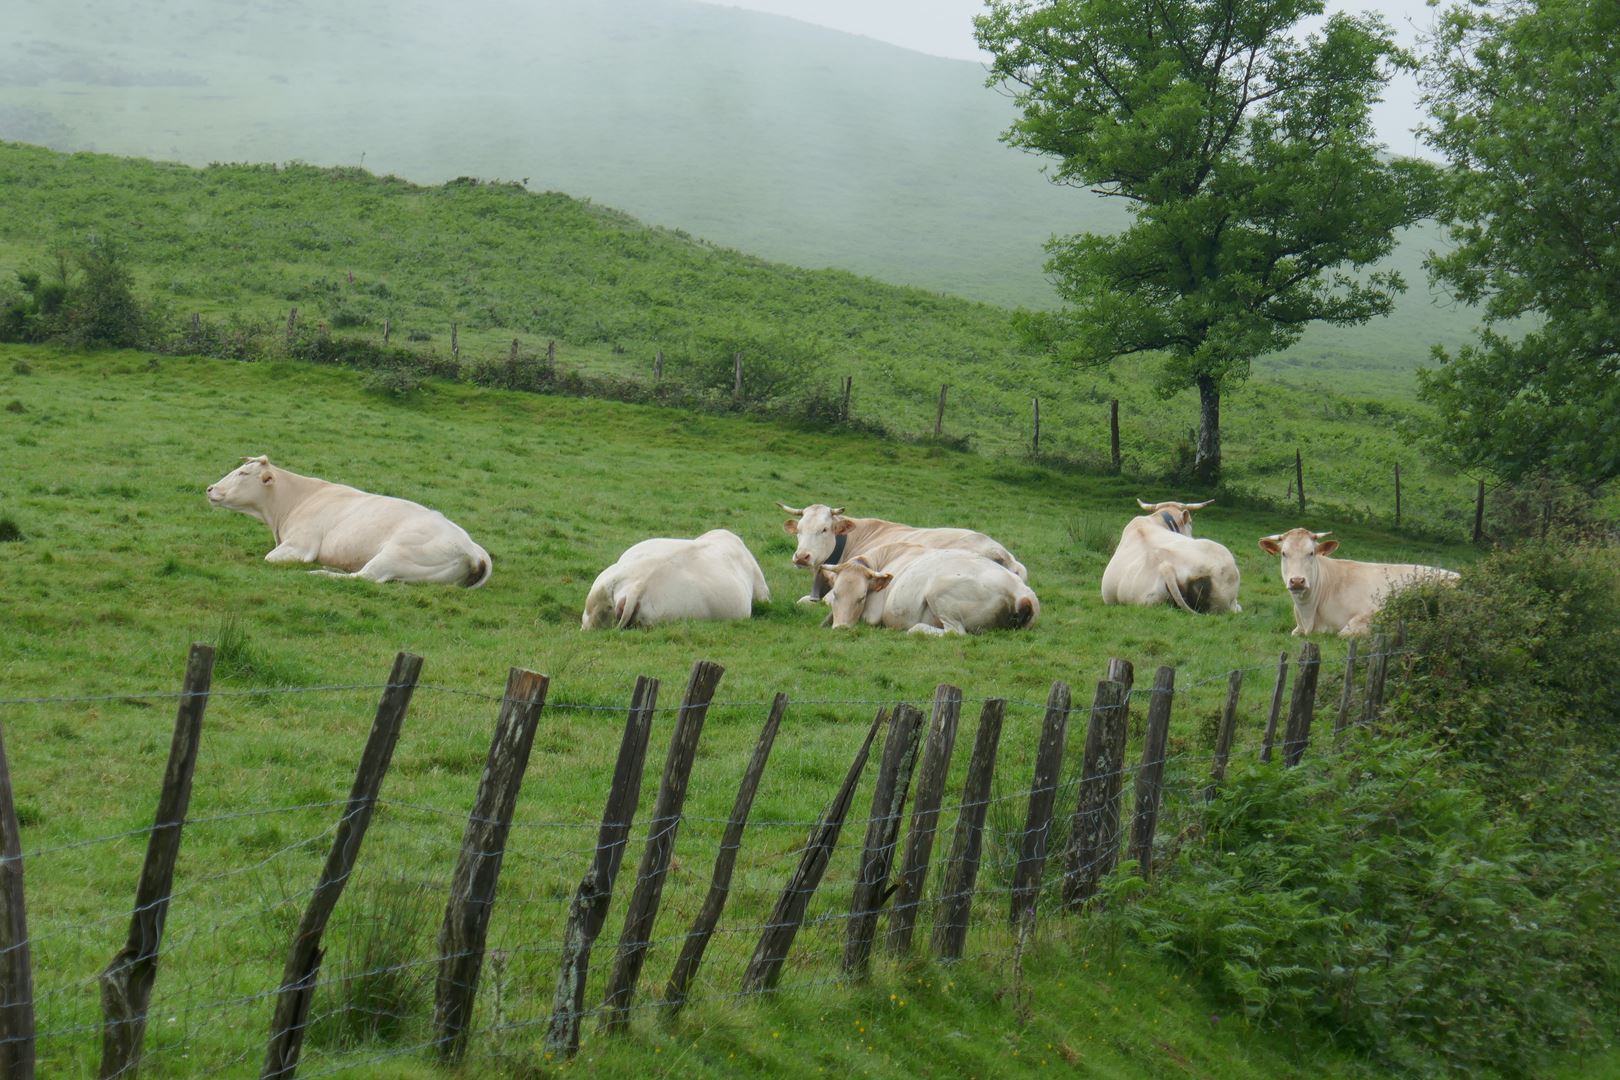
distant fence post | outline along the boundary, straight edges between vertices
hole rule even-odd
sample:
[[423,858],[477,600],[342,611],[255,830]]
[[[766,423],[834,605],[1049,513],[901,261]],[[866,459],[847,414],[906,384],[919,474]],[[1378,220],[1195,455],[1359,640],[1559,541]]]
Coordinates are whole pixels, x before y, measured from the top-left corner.
[[30,941],[27,928],[24,889],[24,874],[19,824],[15,809],[13,787],[2,734],[0,730],[0,1076],[22,1080],[33,1080],[35,1073],[35,1022]]
[[1032,444],[1032,454],[1038,456],[1040,452],[1040,414],[1039,401],[1038,396],[1032,398],[1033,423]]
[[350,878],[422,667],[422,658],[402,651],[397,657],[379,706],[326,863],[293,939],[277,995],[261,1080],[295,1075],[322,957],[321,938],[330,916]]
[[1385,634],[1378,634],[1373,640],[1373,653],[1369,659],[1365,689],[1363,723],[1369,725],[1376,722],[1382,710],[1388,658],[1390,647],[1388,639]]
[[654,369],[654,377],[655,383],[661,383],[664,365],[664,355],[663,350],[659,349],[655,354]]
[[810,833],[799,862],[771,912],[742,980],[741,989],[745,994],[775,989],[781,970],[814,892],[819,885],[841,831],[872,744],[886,714],[881,709],[869,729],[833,800]]
[[1400,465],[1397,461],[1394,465],[1394,491],[1395,513],[1394,523],[1396,528],[1400,528],[1402,512],[1401,481]]
[[1099,882],[1112,870],[1118,857],[1120,800],[1128,722],[1128,686],[1116,680],[1105,679],[1097,684],[1089,718],[1076,808],[1072,817],[1063,895],[1065,906],[1075,910],[1095,896]]
[[1267,722],[1263,735],[1260,761],[1267,764],[1271,761],[1281,709],[1287,683],[1288,667],[1288,654],[1282,651],[1279,658],[1278,668]]
[[1041,880],[1050,845],[1051,825],[1057,792],[1070,709],[1070,689],[1066,683],[1058,681],[1053,683],[1048,697],[1031,785],[1028,807],[1011,894],[1009,920],[1015,924],[1026,918],[1032,918],[1039,896]]
[[459,350],[458,323],[452,320],[451,327],[451,352],[452,360],[459,361]]
[[439,1057],[446,1061],[458,1061],[463,1055],[481,971],[488,929],[507,840],[549,683],[547,676],[512,667],[506,686],[487,757],[463,839],[438,940],[439,962],[436,984],[433,1023]]
[[1479,544],[1483,538],[1483,526],[1485,495],[1485,481],[1481,478],[1478,482],[1472,538],[1472,543]]
[[[139,1068],[152,990],[154,985],[183,826],[187,814],[203,719],[208,702],[215,651],[212,645],[198,643],[191,646],[168,759],[136,896],[126,943],[100,975],[101,997],[104,1016],[100,1076],[133,1075]],[[0,1075],[13,1075],[0,1068]]]
[[1135,780],[1135,806],[1132,827],[1130,855],[1136,859],[1139,873],[1144,877],[1151,876],[1153,865],[1153,843],[1162,794],[1162,779],[1166,760],[1168,733],[1174,697],[1174,667],[1162,666],[1157,669],[1148,712],[1147,727],[1141,761]]
[[1315,642],[1307,642],[1302,646],[1283,744],[1284,767],[1294,767],[1299,763],[1307,746],[1314,713],[1316,689],[1320,665],[1320,650]]
[[923,717],[919,709],[904,703],[897,706],[888,720],[883,749],[873,791],[872,806],[851,902],[842,967],[844,973],[863,977],[869,970],[870,953],[881,908],[885,901],[906,800],[918,754]]
[[946,384],[942,384],[939,395],[934,430],[934,434],[935,438],[939,438],[942,434],[943,417],[945,409],[948,387]]
[[1347,725],[1349,710],[1352,700],[1357,660],[1359,638],[1351,638],[1349,643],[1342,691],[1334,726],[1334,736],[1341,734]]
[[959,961],[963,954],[982,849],[982,836],[1006,703],[1004,699],[992,698],[984,702],[964,785],[961,803],[942,882],[940,910],[933,927],[932,947],[936,956],[945,961]]
[[555,340],[548,340],[547,349],[547,369],[549,375],[554,375],[556,368],[556,354],[557,352]]
[[1121,471],[1121,458],[1119,424],[1119,399],[1110,399],[1110,456],[1111,470],[1116,474]]
[[852,389],[853,375],[844,377],[842,391],[842,398],[840,412],[841,422],[848,423],[850,416],[850,402]]
[[690,775],[705,717],[725,668],[710,661],[696,661],[677,716],[640,866],[626,915],[618,952],[607,983],[601,1031],[620,1031],[629,1025],[629,1011],[642,965],[650,945],[664,883],[672,859]]
[[298,308],[295,306],[290,309],[286,325],[285,337],[288,348],[290,348],[296,343],[296,337],[298,317]]
[[1303,479],[1302,457],[1299,448],[1296,448],[1295,475],[1295,485],[1299,510],[1303,513],[1306,509],[1306,500]]
[[895,888],[886,943],[889,953],[899,956],[909,952],[917,918],[927,886],[927,872],[936,830],[938,816],[954,744],[962,700],[961,689],[942,683],[936,690],[921,772],[917,782],[912,814],[899,878]]
[[742,391],[742,353],[739,351],[734,353],[734,383],[733,392],[734,396],[740,396]]
[[1233,670],[1229,675],[1227,696],[1218,730],[1210,784],[1205,789],[1205,800],[1213,799],[1218,787],[1224,780],[1235,732],[1238,703],[1244,675],[1243,670]]
[[666,989],[664,1001],[672,1012],[679,1010],[685,1003],[689,986],[698,969],[729,895],[730,883],[745,826],[758,785],[788,703],[786,694],[777,693],[742,780],[717,853],[708,894],[688,933]]
[[520,346],[520,339],[514,337],[511,343],[509,352],[508,363],[514,374],[519,360]]
[[595,941],[605,923],[616,877],[623,857],[642,786],[643,767],[659,686],[658,680],[643,676],[636,681],[591,866],[581,881],[569,907],[552,1013],[545,1041],[546,1051],[564,1058],[572,1058],[578,1050],[590,956]]
[[385,347],[389,344],[391,333],[391,320],[386,317],[383,321],[382,332],[382,342]]

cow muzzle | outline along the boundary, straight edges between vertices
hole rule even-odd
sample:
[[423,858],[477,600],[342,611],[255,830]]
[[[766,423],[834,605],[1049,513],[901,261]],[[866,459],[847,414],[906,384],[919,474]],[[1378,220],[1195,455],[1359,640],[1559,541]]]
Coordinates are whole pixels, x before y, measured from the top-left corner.
[[1287,587],[1290,592],[1300,593],[1306,591],[1307,586],[1306,581],[1303,577],[1289,578]]
[[808,568],[811,564],[811,557],[806,553],[796,553],[792,558],[793,565],[803,568]]

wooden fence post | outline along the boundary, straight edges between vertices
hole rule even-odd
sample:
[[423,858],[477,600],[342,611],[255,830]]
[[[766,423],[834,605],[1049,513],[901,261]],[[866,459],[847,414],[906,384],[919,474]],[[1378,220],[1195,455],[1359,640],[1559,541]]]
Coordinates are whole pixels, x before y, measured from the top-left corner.
[[556,354],[557,352],[555,340],[548,340],[547,349],[547,364],[548,374],[554,375],[556,368]]
[[739,351],[734,354],[734,383],[733,392],[734,396],[740,396],[742,391],[742,353]]
[[934,434],[935,438],[939,438],[942,434],[943,417],[945,409],[948,385],[942,384],[939,395],[936,416],[936,422],[934,428]]
[[1032,398],[1033,421],[1032,448],[1032,454],[1038,457],[1040,450],[1040,416],[1039,401],[1038,396]]
[[1110,459],[1112,471],[1117,474],[1121,471],[1121,459],[1119,425],[1119,399],[1111,399],[1110,404]]
[[945,961],[959,961],[963,954],[982,849],[982,836],[1006,703],[1004,699],[992,698],[984,702],[964,785],[962,799],[943,878],[940,910],[934,924],[932,944],[935,955]]
[[748,814],[788,702],[787,695],[778,692],[744,775],[717,854],[708,894],[688,934],[667,986],[663,1000],[673,1013],[684,1005],[690,984],[700,965],[707,945],[715,929],[729,894],[730,883]]
[[909,952],[917,918],[927,885],[927,874],[944,787],[948,773],[962,701],[962,692],[956,686],[941,684],[936,689],[932,714],[900,873],[895,889],[886,942],[889,953],[899,956]]
[[1388,658],[1390,647],[1386,634],[1377,634],[1373,641],[1373,654],[1369,659],[1364,704],[1363,723],[1369,725],[1376,722],[1382,710]]
[[1342,733],[1347,726],[1349,710],[1352,700],[1359,638],[1351,638],[1349,643],[1342,691],[1335,721],[1334,732],[1336,736]]
[[881,709],[869,729],[834,799],[810,833],[798,864],[774,907],[742,979],[741,988],[744,993],[767,991],[777,986],[781,970],[814,892],[824,874],[850,806],[873,741],[886,716]]
[[1399,528],[1401,523],[1402,509],[1400,465],[1398,461],[1394,465],[1395,527]]
[[1153,842],[1161,800],[1163,772],[1166,760],[1168,733],[1174,697],[1174,667],[1162,666],[1157,669],[1148,714],[1147,728],[1141,761],[1135,780],[1135,803],[1129,856],[1137,860],[1139,873],[1144,877],[1151,876],[1153,859]]
[[842,391],[842,399],[840,411],[841,422],[847,423],[850,418],[850,402],[852,389],[853,375],[845,376]]
[[1299,762],[1308,744],[1310,728],[1313,722],[1316,689],[1320,665],[1319,647],[1313,642],[1306,642],[1302,647],[1283,743],[1284,767],[1295,767]]
[[1485,481],[1481,478],[1478,482],[1472,539],[1472,543],[1479,544],[1483,538],[1483,526],[1485,495]]
[[1009,918],[1014,925],[1021,919],[1033,917],[1050,843],[1051,825],[1058,787],[1070,708],[1070,689],[1065,682],[1055,681],[1049,692],[1031,785],[1028,807],[1011,894]]
[[1272,753],[1287,682],[1288,668],[1288,654],[1284,652],[1280,654],[1277,674],[1273,692],[1267,724],[1264,730],[1260,761],[1268,764],[1272,758]]
[[547,676],[518,668],[511,668],[485,765],[465,831],[438,940],[439,959],[433,1022],[439,1057],[448,1062],[458,1061],[464,1055],[467,1027],[471,1020],[504,851],[549,683]]
[[104,1017],[100,1077],[107,1078],[137,1072],[141,1057],[151,995],[155,979],[184,821],[187,813],[202,724],[209,697],[215,652],[212,645],[198,643],[191,646],[163,781],[125,945],[99,976]]
[[615,879],[621,863],[640,794],[644,762],[659,686],[658,680],[643,676],[636,682],[599,831],[592,865],[581,881],[570,904],[551,1018],[545,1042],[546,1051],[564,1058],[572,1058],[578,1050],[590,956],[595,941],[606,921]]
[[1299,510],[1303,513],[1306,509],[1306,500],[1303,479],[1302,459],[1300,450],[1296,448],[1295,486],[1297,495]]
[[13,788],[3,734],[0,730],[0,1076],[22,1080],[33,1080],[35,1073],[35,1022],[30,940],[27,929],[22,854],[19,824],[15,809]]
[[326,863],[293,939],[277,994],[262,1078],[292,1076],[296,1069],[322,957],[321,938],[328,920],[350,878],[422,667],[422,658],[402,651],[396,658],[378,709]]
[[453,361],[459,361],[459,352],[458,323],[452,320],[451,329],[451,353]]
[[871,949],[880,912],[885,901],[906,799],[916,762],[923,719],[920,711],[904,702],[896,707],[888,722],[857,879],[853,890],[842,965],[843,973],[863,977],[868,973]]
[[1238,703],[1244,675],[1242,670],[1233,670],[1229,675],[1227,696],[1218,730],[1213,763],[1211,783],[1205,789],[1205,800],[1213,799],[1219,786],[1224,780],[1229,760],[1231,746],[1234,738]]
[[655,353],[654,372],[655,383],[661,383],[663,374],[664,360],[664,351],[660,349]]
[[1076,808],[1072,816],[1063,894],[1065,906],[1074,910],[1094,897],[1099,882],[1111,872],[1118,858],[1120,800],[1128,722],[1128,688],[1121,682],[1105,679],[1097,684],[1088,722]]
[[386,317],[383,321],[382,334],[382,342],[385,347],[389,344],[391,333],[391,320]]
[[298,308],[295,306],[290,309],[286,325],[286,343],[289,348],[295,344],[298,318]]
[[629,1012],[638,978],[650,945],[664,883],[673,854],[688,782],[704,720],[724,668],[710,661],[696,661],[678,713],[655,806],[613,968],[608,979],[601,1030],[618,1032],[629,1025]]

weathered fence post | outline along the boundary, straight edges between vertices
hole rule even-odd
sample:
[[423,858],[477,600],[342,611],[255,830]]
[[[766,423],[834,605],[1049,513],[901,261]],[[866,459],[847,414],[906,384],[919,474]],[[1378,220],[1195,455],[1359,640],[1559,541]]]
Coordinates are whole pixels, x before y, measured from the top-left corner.
[[298,308],[295,306],[290,309],[286,325],[286,343],[289,348],[295,344],[298,318]]
[[740,396],[742,391],[742,374],[743,370],[742,361],[742,353],[739,351],[734,353],[734,383],[733,392],[734,396]]
[[869,729],[835,797],[809,835],[799,862],[773,909],[742,979],[741,988],[745,994],[775,989],[785,961],[812,897],[824,874],[850,806],[873,741],[887,714],[880,710]]
[[322,957],[321,938],[328,920],[350,878],[423,664],[421,657],[402,652],[397,657],[380,702],[328,858],[292,942],[277,994],[262,1078],[290,1076],[295,1073]]
[[959,961],[963,954],[982,849],[982,836],[1006,703],[1004,699],[991,698],[984,703],[963,789],[963,794],[943,879],[940,909],[934,924],[932,946],[936,956],[945,961]]
[[201,333],[201,320],[200,313],[193,312],[190,321],[191,333],[194,340],[200,337]]
[[1401,483],[1400,465],[1397,461],[1394,465],[1394,480],[1395,514],[1394,523],[1396,528],[1400,528],[1402,512]]
[[[105,1078],[137,1072],[141,1057],[151,995],[155,979],[184,821],[188,810],[202,723],[208,702],[215,651],[212,645],[197,643],[190,650],[166,768],[125,945],[99,976],[104,1017],[100,1077]],[[12,1075],[1,1068],[0,1075]]]
[[547,1052],[569,1059],[578,1052],[590,955],[595,941],[606,920],[615,880],[623,857],[642,786],[643,767],[659,686],[658,680],[643,676],[636,680],[591,866],[581,881],[570,904],[553,1007],[545,1043]]
[[556,365],[556,356],[557,352],[555,340],[548,340],[547,349],[547,367],[549,375],[555,375]]
[[916,762],[923,719],[920,711],[904,702],[896,707],[888,722],[857,879],[853,891],[842,964],[843,973],[863,976],[867,973],[877,923],[886,895],[906,799]]
[[1141,760],[1135,780],[1135,802],[1129,856],[1137,860],[1139,873],[1145,877],[1152,876],[1153,842],[1161,800],[1163,772],[1166,760],[1168,733],[1174,697],[1174,667],[1162,666],[1157,669],[1148,714],[1147,727]]
[[1298,764],[1307,746],[1314,713],[1316,689],[1320,665],[1320,650],[1315,642],[1306,642],[1302,647],[1283,743],[1284,767],[1292,767]]
[[389,344],[391,333],[391,320],[386,317],[383,321],[382,332],[382,342],[385,347]]
[[1057,680],[1049,691],[1035,763],[1026,818],[1011,893],[1009,920],[1016,925],[1020,919],[1033,917],[1050,843],[1051,825],[1058,787],[1070,708],[1070,689],[1066,683]]
[[1272,758],[1272,753],[1287,682],[1288,668],[1288,654],[1284,652],[1280,654],[1277,674],[1273,692],[1267,724],[1264,730],[1260,761],[1268,764]]
[[1110,453],[1111,471],[1117,474],[1121,471],[1121,459],[1119,425],[1119,399],[1111,399],[1110,404]]
[[671,1011],[678,1011],[685,1003],[689,986],[698,969],[728,897],[731,879],[747,818],[776,735],[788,703],[786,694],[777,693],[744,775],[716,857],[709,890],[704,903],[689,931],[666,988],[664,1001]]
[[519,360],[520,346],[520,339],[513,337],[510,347],[508,361],[510,367],[515,371]]
[[1303,513],[1306,509],[1306,500],[1303,479],[1302,458],[1300,450],[1296,447],[1295,478],[1295,485],[1299,510]]
[[433,1021],[439,1056],[446,1061],[457,1061],[464,1055],[467,1027],[471,1021],[488,930],[507,839],[549,683],[547,676],[514,667],[509,674],[487,758],[464,835],[438,940],[439,959]]
[[459,352],[458,323],[452,320],[451,329],[451,355],[453,360],[459,361]]
[[1377,634],[1373,641],[1373,653],[1369,660],[1366,681],[1363,720],[1365,724],[1370,725],[1376,722],[1382,710],[1388,659],[1390,648],[1388,638],[1383,634]]
[[1071,909],[1080,907],[1095,895],[1099,881],[1112,871],[1118,857],[1120,800],[1128,722],[1128,687],[1118,681],[1105,679],[1097,683],[1088,723],[1076,809],[1072,817],[1063,895],[1065,906]]
[[1472,543],[1479,544],[1483,538],[1483,527],[1485,496],[1485,482],[1483,478],[1478,481],[1472,539]]
[[1040,450],[1040,416],[1039,401],[1038,396],[1032,398],[1033,423],[1032,446],[1032,454],[1038,457]]
[[1205,789],[1205,800],[1213,799],[1218,786],[1224,781],[1235,731],[1238,704],[1243,678],[1243,670],[1233,670],[1229,675],[1227,696],[1218,730],[1213,762],[1211,782]]
[[843,384],[840,417],[842,422],[847,423],[850,418],[850,402],[852,389],[853,375],[845,376]]
[[637,981],[649,947],[664,883],[673,854],[691,769],[706,714],[725,668],[708,661],[696,661],[678,713],[655,806],[613,968],[608,979],[601,1030],[616,1031],[627,1028]]
[[1342,691],[1335,721],[1334,732],[1336,736],[1342,733],[1347,726],[1349,710],[1352,700],[1359,638],[1351,638],[1349,643]]
[[20,831],[3,734],[0,730],[0,1076],[22,1080],[32,1080],[35,1075],[35,1022],[30,943],[27,929]]
[[936,422],[934,428],[934,434],[935,438],[939,438],[942,434],[943,417],[945,409],[948,385],[942,384],[939,395],[936,416]]
[[936,689],[932,714],[900,873],[895,889],[886,942],[889,953],[899,956],[909,952],[917,918],[927,885],[927,872],[937,825],[937,821],[955,739],[963,694],[956,686],[941,684]]
[[655,354],[654,369],[654,375],[655,383],[661,383],[664,365],[664,355],[663,350],[659,349]]

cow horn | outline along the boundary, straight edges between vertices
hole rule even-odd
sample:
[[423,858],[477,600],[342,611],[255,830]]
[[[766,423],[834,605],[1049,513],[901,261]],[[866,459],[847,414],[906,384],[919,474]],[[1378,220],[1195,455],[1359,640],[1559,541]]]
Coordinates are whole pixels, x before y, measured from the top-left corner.
[[1316,532],[1312,532],[1311,535],[1314,539],[1319,541],[1327,538],[1332,535],[1332,531]]
[[1183,509],[1190,511],[1202,509],[1214,503],[1214,498],[1203,502],[1183,504]]
[[1138,497],[1136,500],[1140,508],[1145,511],[1153,511],[1157,504],[1152,504],[1145,502]]
[[779,501],[775,503],[784,511],[796,517],[802,517],[805,511],[801,508],[797,509]]

